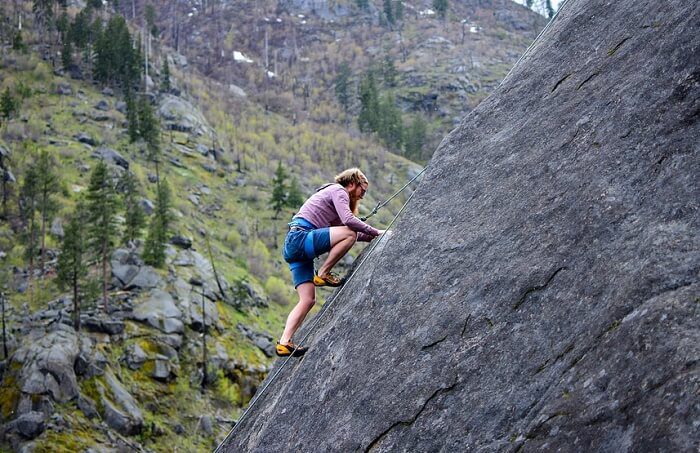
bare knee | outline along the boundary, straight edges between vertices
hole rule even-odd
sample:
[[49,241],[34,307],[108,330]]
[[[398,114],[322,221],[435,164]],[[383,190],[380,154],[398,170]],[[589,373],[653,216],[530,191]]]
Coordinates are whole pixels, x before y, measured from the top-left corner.
[[357,239],[357,232],[354,231],[348,228],[348,230],[346,236],[347,240],[352,240],[350,241],[355,242]]
[[299,302],[306,310],[310,310],[315,304],[316,302],[315,297],[301,297]]

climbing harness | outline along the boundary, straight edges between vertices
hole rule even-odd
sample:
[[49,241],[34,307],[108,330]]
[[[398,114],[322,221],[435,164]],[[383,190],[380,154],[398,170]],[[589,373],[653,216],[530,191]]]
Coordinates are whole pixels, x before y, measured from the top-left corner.
[[360,218],[360,220],[365,221],[377,213],[379,209],[383,207],[387,204],[404,190],[414,181],[426,171],[427,165],[415,176],[409,181],[400,189],[385,201],[377,204],[373,210],[366,216]]
[[[385,231],[372,245],[362,260],[348,277],[343,286],[338,289],[333,298],[324,305],[322,312],[317,315],[307,332],[300,342],[296,345],[297,348],[303,345],[306,340],[311,334],[316,326],[323,317],[330,307],[340,296],[361,267],[366,263],[369,257],[377,246],[383,239],[386,234],[411,200],[416,191],[412,192],[398,212],[387,226]],[[255,397],[251,402],[223,441],[219,444],[214,453],[219,453],[226,442],[231,438],[249,412],[264,394],[267,389],[275,380],[290,360],[292,360],[295,349],[272,376],[268,378],[267,382],[260,391],[256,393]],[[412,180],[414,180],[426,170],[424,169]],[[392,196],[392,198],[396,196],[400,191]],[[405,190],[406,184],[401,190]]]

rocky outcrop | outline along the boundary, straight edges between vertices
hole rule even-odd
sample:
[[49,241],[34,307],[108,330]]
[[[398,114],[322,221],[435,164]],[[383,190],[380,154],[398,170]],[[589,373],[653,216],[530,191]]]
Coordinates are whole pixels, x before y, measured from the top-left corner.
[[164,95],[158,108],[158,115],[162,118],[164,126],[169,129],[190,133],[197,136],[204,136],[209,137],[213,134],[211,127],[200,111],[187,101],[181,98],[170,95]]
[[415,194],[385,247],[372,253],[326,311],[308,342],[311,349],[302,360],[290,362],[226,445],[224,451],[682,451],[697,450],[700,382],[700,329],[697,322],[700,266],[700,185],[700,76],[698,59],[700,8],[688,2],[569,0],[547,32],[496,91],[443,140]]
[[182,321],[182,313],[176,306],[172,296],[168,293],[159,289],[154,289],[146,300],[136,305],[132,315],[134,319],[144,322],[157,329],[167,334],[184,332],[184,325]]

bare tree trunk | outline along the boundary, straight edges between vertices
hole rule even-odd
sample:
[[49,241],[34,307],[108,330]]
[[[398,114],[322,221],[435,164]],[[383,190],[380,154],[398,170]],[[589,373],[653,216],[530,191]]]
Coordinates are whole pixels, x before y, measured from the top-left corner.
[[78,278],[76,272],[73,277],[73,300],[74,304],[73,313],[73,322],[74,328],[76,332],[80,331],[80,306],[79,297]]
[[201,295],[201,299],[203,331],[202,344],[203,342],[203,363],[202,367],[203,369],[202,390],[204,390],[207,384],[208,380],[208,368],[207,364],[208,360],[207,347],[207,341],[206,337],[207,331],[206,321],[205,302],[204,294],[202,291]]
[[2,337],[3,345],[4,359],[7,359],[8,355],[6,336],[6,331],[5,308],[5,294],[0,292],[0,301],[2,305]]
[[108,282],[107,273],[107,244],[105,241],[102,245],[102,260],[103,282],[103,299],[104,309],[107,313],[107,307],[108,303],[107,296],[107,286]]

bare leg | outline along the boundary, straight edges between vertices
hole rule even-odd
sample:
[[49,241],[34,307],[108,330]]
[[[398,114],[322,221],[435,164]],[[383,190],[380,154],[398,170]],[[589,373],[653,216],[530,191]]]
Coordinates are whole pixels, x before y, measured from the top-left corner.
[[315,285],[311,282],[305,282],[296,287],[300,300],[288,316],[283,334],[280,340],[281,345],[289,343],[294,334],[301,325],[308,313],[315,304]]
[[324,263],[318,268],[318,276],[324,276],[328,274],[336,263],[346,254],[355,243],[357,238],[357,233],[345,226],[339,227],[331,227],[330,231],[331,249]]

